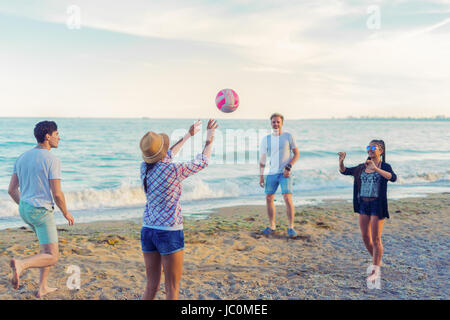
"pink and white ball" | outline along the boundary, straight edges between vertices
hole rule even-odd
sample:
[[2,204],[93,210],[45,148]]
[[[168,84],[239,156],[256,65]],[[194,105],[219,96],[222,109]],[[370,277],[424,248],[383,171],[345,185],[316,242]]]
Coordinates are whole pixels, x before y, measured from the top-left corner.
[[239,104],[239,98],[237,94],[234,90],[230,89],[224,89],[218,92],[215,100],[217,108],[221,111],[226,113],[230,113],[235,111],[238,108]]

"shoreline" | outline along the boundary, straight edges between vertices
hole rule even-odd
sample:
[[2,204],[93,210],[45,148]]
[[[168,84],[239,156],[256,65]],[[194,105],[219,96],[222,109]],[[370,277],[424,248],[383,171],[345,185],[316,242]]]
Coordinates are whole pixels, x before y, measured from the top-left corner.
[[[184,219],[187,220],[207,219],[212,214],[223,211],[223,209],[228,209],[238,207],[252,206],[265,209],[265,200],[260,200],[261,204],[256,204],[253,198],[250,205],[244,204],[240,204],[222,205],[226,201],[221,198],[221,204],[206,208],[202,207],[198,212],[192,210],[191,206],[193,201],[191,199],[189,204],[182,204],[182,207],[189,206],[189,211],[184,207]],[[94,220],[78,222],[77,211],[88,212],[95,209],[80,209],[72,211],[76,219],[75,224],[85,224],[117,221],[116,222],[132,220],[137,221],[141,221],[141,212],[144,205],[136,207],[122,208],[103,208],[102,211],[107,212],[110,210],[124,212],[131,210],[140,212],[135,217],[119,218],[105,217],[94,218]],[[351,196],[347,198],[332,195],[330,196],[309,196],[298,199],[294,199],[294,205],[296,208],[306,206],[318,206],[323,205],[329,202],[352,202]],[[446,194],[446,192],[420,192],[416,194],[396,196],[391,196],[389,201],[396,201],[406,199],[412,199],[425,198],[436,194],[441,195]],[[12,217],[3,217],[3,219],[8,218],[14,218],[14,225],[4,225],[0,224],[0,232],[4,230],[12,230],[24,227],[28,227],[24,221],[20,218],[20,214]],[[56,210],[54,213],[57,227],[62,227],[67,225],[66,221],[63,217],[61,212]],[[275,206],[284,207],[283,200],[280,193],[275,200]],[[217,199],[206,199],[200,200],[204,207],[204,202],[213,201],[217,201]],[[82,219],[86,218],[85,214]],[[2,220],[0,217],[0,223]]]
[[[360,236],[357,214],[353,212],[352,203],[345,200],[326,200],[320,204],[295,206],[295,228],[300,236],[289,240],[286,235],[287,221],[284,205],[277,204],[277,232],[269,237],[259,234],[267,222],[265,206],[246,205],[213,209],[206,219],[185,219],[185,259],[181,284],[180,299],[366,299],[450,299],[449,271],[450,215],[450,192],[389,201],[390,219],[386,222],[382,238],[384,247],[381,290],[368,290],[365,285],[365,270],[370,260]],[[140,299],[145,285],[145,269],[140,247],[141,218],[131,220],[94,222],[58,227],[60,257],[56,266],[51,269],[49,284],[60,289],[42,299]],[[37,238],[28,227],[0,231],[0,299],[33,299],[38,283],[39,269],[28,269],[21,277],[21,287],[16,291],[11,287],[9,261],[11,257],[26,257],[39,251]],[[69,276],[66,272],[69,265],[80,266],[81,290],[70,290],[65,286]],[[163,275],[161,287],[156,299],[165,299]]]

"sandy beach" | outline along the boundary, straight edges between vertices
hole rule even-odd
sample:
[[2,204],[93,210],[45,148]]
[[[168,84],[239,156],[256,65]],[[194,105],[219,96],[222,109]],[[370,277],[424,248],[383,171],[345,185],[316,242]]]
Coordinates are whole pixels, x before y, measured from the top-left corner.
[[[384,247],[381,290],[368,290],[365,284],[365,272],[370,260],[360,236],[357,214],[353,213],[351,202],[338,200],[325,202],[321,204],[296,207],[295,225],[299,235],[296,239],[287,239],[285,207],[277,205],[278,232],[269,236],[262,236],[259,231],[265,227],[267,222],[265,206],[242,206],[219,209],[204,220],[185,220],[185,259],[180,295],[181,299],[407,299],[450,299],[450,193],[428,195],[427,197],[390,200],[389,207],[391,218],[386,222],[382,238]],[[57,291],[41,299],[140,299],[145,285],[145,269],[140,247],[140,219],[135,221],[101,222],[58,227],[60,255],[58,263],[51,271],[48,285],[59,287]],[[10,283],[11,273],[9,262],[12,257],[25,257],[39,251],[37,239],[29,228],[0,230],[0,299],[35,299],[40,269],[29,269],[22,274],[20,289],[15,291]],[[69,290],[66,283],[70,276],[67,272],[69,265],[79,266],[81,273],[81,289]],[[157,299],[165,299],[163,278]]]

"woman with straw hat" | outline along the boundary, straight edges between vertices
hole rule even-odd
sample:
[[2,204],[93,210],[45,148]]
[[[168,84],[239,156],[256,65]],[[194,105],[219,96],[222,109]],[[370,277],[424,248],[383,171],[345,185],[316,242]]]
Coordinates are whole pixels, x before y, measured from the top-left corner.
[[182,181],[193,174],[198,172],[207,166],[210,158],[215,129],[219,126],[215,120],[210,119],[207,128],[207,136],[204,150],[192,160],[187,162],[172,162],[173,157],[187,140],[199,131],[200,120],[194,123],[184,137],[169,149],[169,136],[163,133],[159,134],[151,131],[146,133],[139,142],[144,162],[141,165],[141,179],[147,199],[143,220],[143,226],[141,230],[141,244],[146,268],[147,282],[146,288],[142,299],[154,299],[159,288],[161,276],[161,265],[164,271],[166,295],[167,299],[178,299],[179,291],[179,283],[181,279],[184,251],[183,219],[179,200],[182,192]]

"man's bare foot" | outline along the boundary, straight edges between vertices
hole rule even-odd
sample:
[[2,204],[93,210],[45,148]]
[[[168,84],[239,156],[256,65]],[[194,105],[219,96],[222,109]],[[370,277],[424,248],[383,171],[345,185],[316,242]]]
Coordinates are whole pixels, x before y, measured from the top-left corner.
[[13,258],[10,262],[10,266],[12,270],[13,274],[11,281],[12,285],[13,285],[14,289],[18,290],[19,288],[19,278],[21,273],[21,269],[20,265],[17,260]]
[[46,295],[47,294],[51,293],[57,290],[59,288],[55,288],[45,287],[47,288],[42,288],[36,293],[36,297],[39,298],[40,298]]

